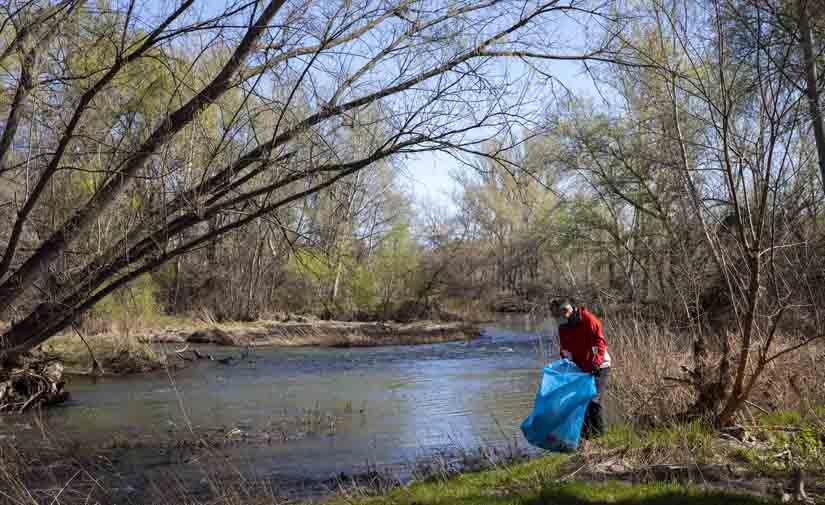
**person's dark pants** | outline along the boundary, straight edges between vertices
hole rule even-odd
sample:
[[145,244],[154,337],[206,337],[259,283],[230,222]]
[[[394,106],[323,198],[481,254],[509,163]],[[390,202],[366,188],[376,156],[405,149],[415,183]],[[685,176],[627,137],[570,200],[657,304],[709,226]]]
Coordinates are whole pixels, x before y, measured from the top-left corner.
[[589,403],[585,416],[582,432],[582,437],[586,439],[597,437],[603,434],[605,429],[605,425],[602,410],[602,402],[604,398],[604,394],[608,386],[609,368],[601,368],[595,374],[595,380],[597,392],[597,396]]

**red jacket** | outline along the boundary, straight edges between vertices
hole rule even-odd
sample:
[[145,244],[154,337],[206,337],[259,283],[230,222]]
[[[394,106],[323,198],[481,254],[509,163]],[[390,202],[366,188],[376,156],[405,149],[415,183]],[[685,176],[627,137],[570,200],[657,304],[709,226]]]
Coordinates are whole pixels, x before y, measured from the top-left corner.
[[601,321],[595,316],[581,306],[578,310],[579,319],[559,326],[559,337],[561,354],[565,356],[565,351],[573,356],[571,360],[583,371],[588,372],[600,367],[605,360],[606,348],[606,342],[604,338]]

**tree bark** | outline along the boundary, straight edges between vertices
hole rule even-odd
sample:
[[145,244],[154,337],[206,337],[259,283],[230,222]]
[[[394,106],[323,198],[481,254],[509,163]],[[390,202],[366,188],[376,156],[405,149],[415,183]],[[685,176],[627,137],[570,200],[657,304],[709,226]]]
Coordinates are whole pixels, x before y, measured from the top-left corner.
[[285,0],[275,0],[268,5],[259,18],[249,29],[235,52],[218,74],[201,92],[169,116],[167,121],[160,125],[140,148],[124,162],[122,171],[118,175],[113,177],[82,207],[75,211],[72,217],[41,245],[39,249],[12,275],[0,287],[0,310],[7,308],[41,275],[61,252],[85,229],[112,205],[118,196],[156,150],[163,145],[231,87],[232,78],[255,47],[257,41],[266,30]]
[[806,91],[817,152],[820,171],[822,178],[823,187],[825,187],[825,129],[819,103],[819,95],[816,62],[813,50],[813,40],[811,28],[809,23],[808,6],[808,0],[799,0],[798,4],[799,14],[799,25],[806,83]]

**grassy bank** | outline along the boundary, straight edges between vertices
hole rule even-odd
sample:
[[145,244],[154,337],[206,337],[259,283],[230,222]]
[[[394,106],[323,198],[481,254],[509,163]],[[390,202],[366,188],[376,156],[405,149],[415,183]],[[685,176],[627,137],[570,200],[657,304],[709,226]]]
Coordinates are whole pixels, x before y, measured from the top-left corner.
[[474,338],[479,334],[479,327],[468,323],[423,321],[408,323],[380,322],[349,322],[318,320],[308,320],[296,321],[260,321],[252,323],[235,323],[214,325],[193,331],[166,330],[146,336],[146,340],[152,342],[201,343],[236,346],[258,346],[267,345],[290,346],[363,347],[393,345],[405,345],[426,344]]
[[[74,374],[99,373],[120,375],[153,371],[178,364],[166,353],[147,342],[134,335],[120,335],[109,333],[96,334],[80,337],[77,333],[56,335],[38,348],[48,357],[56,359],[64,364],[68,373]],[[95,359],[100,369],[95,371]]]
[[448,480],[418,483],[378,496],[354,498],[350,495],[333,499],[331,503],[355,505],[435,505],[447,504],[488,505],[600,504],[604,503],[637,504],[699,505],[724,503],[745,505],[769,503],[767,499],[738,493],[709,489],[696,485],[671,482],[636,483],[617,480],[578,480],[568,471],[576,459],[562,455],[551,455],[525,463],[458,476]]
[[571,455],[553,454],[520,464],[498,467],[481,472],[417,483],[372,496],[362,492],[356,498],[351,494],[332,502],[362,505],[434,505],[459,503],[484,505],[593,504],[613,503],[628,504],[749,504],[793,501],[799,503],[825,503],[825,407],[818,407],[806,415],[797,411],[783,411],[759,417],[756,425],[717,432],[702,423],[678,424],[642,429],[626,424],[614,425],[605,436],[597,441],[585,443],[578,453]]
[[[765,379],[737,420],[737,426],[719,432],[700,422],[676,423],[667,417],[690,403],[694,391],[680,383],[667,380],[691,365],[690,340],[655,325],[612,325],[609,340],[615,363],[609,394],[626,421],[614,425],[600,441],[586,444],[576,455],[551,455],[523,463],[497,464],[478,473],[478,465],[467,466],[464,473],[438,471],[438,460],[415,483],[400,485],[390,477],[375,475],[330,486],[338,493],[323,498],[333,504],[357,505],[518,504],[591,503],[653,504],[760,503],[779,500],[785,494],[792,499],[801,481],[809,498],[825,504],[825,391],[820,387],[825,377],[815,359],[823,349],[814,347],[783,355],[765,374]],[[163,447],[164,456],[184,464],[188,477],[177,476],[175,463],[141,495],[123,494],[128,485],[118,482],[119,469],[97,463],[111,460],[111,454],[84,447],[84,459],[77,458],[77,450],[54,451],[54,455],[9,456],[14,448],[0,448],[0,490],[15,489],[14,497],[0,503],[51,503],[60,491],[59,503],[85,503],[91,493],[99,503],[200,503],[218,505],[249,503],[282,503],[286,499],[276,483],[227,468],[223,446],[288,441],[292,429],[329,434],[327,417],[313,415],[278,429],[280,438],[269,434],[240,436],[233,430],[208,433],[192,432],[186,442]],[[422,326],[385,325],[294,320],[231,325],[200,323],[173,333],[167,327],[130,334],[130,346],[150,346],[147,334],[156,331],[178,346],[216,334],[230,345],[253,345],[257,342],[280,345],[339,345],[421,343],[414,338],[448,338],[419,332]],[[93,335],[89,343],[94,349],[107,345],[103,335]],[[88,359],[88,353],[77,335],[75,351]],[[118,451],[134,450],[131,442],[112,444]],[[366,328],[378,328],[382,333],[364,336]],[[653,427],[637,422],[644,417],[655,422]],[[781,345],[790,345],[793,337],[782,337]],[[119,352],[141,352],[122,346]],[[199,483],[193,489],[193,470]],[[154,447],[151,441],[139,448]],[[247,340],[236,340],[241,333]]]
[[[165,444],[150,440],[135,445],[132,440],[99,447],[76,444],[45,428],[36,447],[16,444],[12,439],[0,440],[0,504],[90,503],[178,504],[195,503],[214,505],[299,503],[318,500],[333,505],[410,505],[473,504],[481,505],[598,504],[757,504],[796,499],[801,488],[808,503],[825,503],[825,405],[806,411],[780,411],[756,417],[753,424],[719,432],[702,423],[668,424],[653,428],[641,428],[628,424],[614,424],[602,439],[585,443],[576,454],[550,454],[525,461],[526,452],[515,449],[466,451],[460,449],[411,463],[412,482],[399,483],[395,474],[384,473],[379,467],[366,474],[312,484],[315,494],[309,499],[301,487],[289,487],[270,479],[268,467],[255,473],[239,468],[222,450],[226,447],[259,447],[280,441],[234,430],[184,429]],[[308,417],[296,418],[293,426],[282,425],[281,430],[307,430],[307,424],[316,424],[306,436],[327,436],[326,422],[315,412]],[[130,468],[136,456],[164,462],[148,475]]]
[[[98,454],[88,448],[76,448],[60,456],[55,452],[40,452],[34,459],[6,446],[0,446],[0,503],[62,503],[70,505],[95,501],[99,503],[157,503],[170,504],[198,503],[212,505],[300,503],[310,500],[336,505],[532,505],[573,504],[702,505],[719,503],[750,505],[780,502],[783,493],[793,496],[792,478],[763,474],[758,466],[729,461],[741,474],[723,476],[711,473],[708,465],[693,460],[693,467],[705,471],[676,472],[680,465],[670,463],[671,474],[667,476],[650,470],[655,466],[641,453],[654,452],[676,458],[685,457],[683,442],[715,437],[710,431],[692,426],[631,433],[626,427],[616,427],[600,443],[591,443],[577,454],[552,454],[516,464],[493,464],[482,470],[460,473],[427,472],[410,484],[392,484],[392,478],[375,473],[326,484],[334,492],[309,499],[292,496],[266,477],[244,475],[235,469],[228,471],[229,462],[216,466],[210,462],[208,446],[186,457],[190,482],[178,474],[174,466],[157,473],[140,487],[128,483],[113,464],[116,459],[109,454]],[[818,476],[808,473],[808,498],[820,503],[825,489],[816,488]]]
[[[181,428],[179,433],[169,433],[169,440],[149,439],[138,441],[132,438],[99,447],[75,444],[44,428],[42,440],[33,446],[20,446],[7,439],[0,442],[0,491],[0,503],[80,503],[92,499],[100,503],[199,503],[217,505],[294,503],[307,501],[306,489],[314,488],[312,501],[320,500],[335,505],[434,505],[458,503],[486,505],[513,504],[598,503],[651,504],[768,503],[795,498],[801,488],[809,503],[825,503],[825,405],[807,412],[781,411],[755,418],[757,424],[718,431],[698,422],[645,428],[616,423],[600,440],[587,442],[574,454],[550,454],[533,459],[515,445],[507,448],[444,451],[409,464],[413,480],[399,483],[396,475],[376,468],[367,473],[295,488],[269,479],[270,469],[242,469],[222,452],[227,447],[251,449],[294,439],[288,432],[308,431],[304,436],[328,436],[329,424],[321,413],[311,412],[277,428],[285,435],[282,441],[268,434],[229,429]],[[135,456],[164,462],[147,477],[117,463],[133,461]]]
[[[162,319],[153,324],[143,323],[134,327],[106,330],[94,333],[71,330],[50,339],[38,348],[49,357],[61,361],[70,373],[88,373],[95,370],[92,355],[105,374],[124,374],[146,372],[170,366],[182,366],[186,361],[178,358],[177,351],[189,344],[209,344],[240,347],[255,346],[292,346],[360,347],[428,344],[451,341],[472,339],[479,335],[479,325],[457,322],[420,321],[411,323],[353,322],[331,321],[295,316],[283,320],[220,323],[191,319]],[[165,351],[156,344],[171,344]]]

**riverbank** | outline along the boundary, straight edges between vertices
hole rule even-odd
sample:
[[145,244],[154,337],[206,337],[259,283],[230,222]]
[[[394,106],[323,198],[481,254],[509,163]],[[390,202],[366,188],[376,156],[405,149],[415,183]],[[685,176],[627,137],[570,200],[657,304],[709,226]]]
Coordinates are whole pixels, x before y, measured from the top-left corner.
[[337,347],[368,347],[392,345],[418,345],[472,339],[479,335],[479,325],[460,322],[421,321],[410,323],[378,322],[351,322],[302,319],[298,321],[260,321],[253,323],[242,323],[218,325],[194,330],[186,329],[165,329],[147,334],[142,340],[149,343],[179,343],[210,344],[230,346],[314,346]]
[[[178,374],[150,374],[127,379],[76,380],[72,388],[78,393],[72,405],[42,413],[56,434],[41,437],[30,428],[14,428],[15,423],[35,425],[36,415],[4,418],[6,442],[33,455],[21,466],[27,488],[45,504],[78,473],[65,493],[86,496],[91,488],[101,493],[99,503],[291,503],[311,497],[335,501],[339,490],[353,503],[365,496],[397,504],[395,494],[419,486],[454,481],[462,471],[518,472],[517,459],[491,457],[484,445],[497,448],[514,443],[525,447],[517,425],[530,411],[543,358],[532,327],[513,332],[486,328],[483,337],[471,345],[437,345],[398,349],[363,350],[262,347],[249,352],[250,359],[233,360],[231,366],[194,366]],[[742,426],[721,433],[701,425],[652,420],[657,428],[641,428],[635,412],[663,416],[685,392],[675,384],[656,384],[653,380],[685,358],[676,336],[653,330],[633,333],[635,341],[612,334],[617,366],[607,405],[613,425],[608,436],[565,459],[559,471],[551,472],[545,487],[576,483],[589,488],[601,482],[638,483],[653,487],[675,483],[700,492],[748,493],[777,498],[779,488],[790,489],[796,467],[802,468],[809,496],[823,494],[815,485],[823,480],[825,413],[821,408],[820,369],[802,365],[811,357],[796,357],[771,375],[770,399],[755,396],[737,420]],[[781,394],[789,369],[813,373],[797,394]],[[649,370],[649,348],[668,350],[662,369]],[[219,359],[244,353],[236,348],[199,347]],[[37,439],[55,438],[63,453],[35,450]],[[521,497],[506,494],[481,497],[499,503],[516,503]],[[616,492],[624,503],[646,503]],[[471,455],[451,454],[453,448],[470,448]],[[358,473],[354,478],[329,479],[343,472]],[[461,499],[474,503],[475,494]]]
[[129,461],[125,452],[100,452],[88,447],[56,449],[61,444],[48,434],[43,437],[52,445],[31,455],[12,444],[0,442],[0,503],[79,503],[91,500],[101,503],[207,503],[212,505],[320,502],[335,505],[423,505],[464,504],[484,505],[599,504],[676,505],[794,503],[825,503],[825,458],[823,441],[811,442],[812,433],[821,435],[821,408],[804,419],[799,412],[780,412],[758,419],[758,425],[717,432],[700,424],[672,425],[642,430],[626,425],[614,425],[602,439],[586,443],[576,454],[549,454],[524,461],[524,453],[503,453],[481,449],[447,457],[435,456],[417,463],[410,480],[399,481],[397,476],[378,468],[367,473],[320,482],[288,483],[271,479],[267,474],[247,474],[218,460],[209,443],[183,445],[166,453],[166,468],[142,481],[131,481],[121,472],[120,461]]
[[473,339],[480,335],[480,324],[463,322],[418,321],[410,323],[382,322],[351,322],[322,320],[293,315],[291,320],[218,323],[207,324],[195,321],[178,320],[161,327],[143,327],[138,330],[124,333],[105,332],[89,335],[74,331],[54,336],[39,348],[48,359],[62,362],[70,374],[98,373],[120,375],[148,372],[165,368],[185,366],[187,362],[201,356],[191,351],[201,344],[235,347],[281,346],[286,347],[312,346],[317,347],[367,347],[429,344]]
[[584,480],[566,472],[576,465],[575,458],[559,455],[551,455],[522,464],[469,474],[463,474],[448,480],[439,480],[402,487],[385,494],[354,499],[350,496],[338,497],[329,502],[333,504],[362,505],[430,505],[454,504],[493,505],[508,504],[517,505],[567,505],[604,504],[611,503],[643,505],[667,504],[672,505],[716,505],[723,502],[729,505],[750,505],[770,503],[768,498],[728,490],[716,489],[694,483],[662,482],[637,483],[612,479],[598,480]]
[[551,454],[518,464],[498,465],[480,472],[461,473],[444,478],[437,477],[389,490],[380,490],[372,495],[361,486],[359,498],[354,500],[351,493],[332,499],[331,503],[355,505],[437,505],[448,503],[469,503],[480,505],[521,504],[525,505],[618,503],[627,504],[690,504],[825,503],[825,406],[820,406],[805,415],[797,411],[779,411],[753,420],[756,424],[717,431],[702,423],[674,424],[645,429],[628,424],[614,425],[603,438],[583,443],[577,454]]

